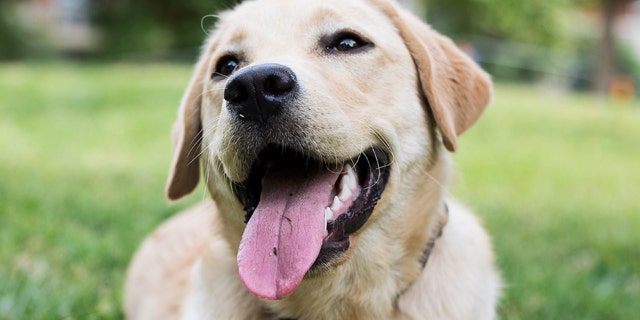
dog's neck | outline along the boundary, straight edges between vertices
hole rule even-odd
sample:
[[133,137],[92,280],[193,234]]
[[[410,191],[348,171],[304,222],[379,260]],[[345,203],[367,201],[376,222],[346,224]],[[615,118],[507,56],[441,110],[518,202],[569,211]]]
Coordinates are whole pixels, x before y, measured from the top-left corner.
[[[373,280],[367,273],[367,267],[363,266],[357,275],[342,276],[339,280],[334,279],[341,275],[337,274],[333,280],[321,279],[309,279],[313,283],[306,282],[307,288],[303,288],[299,291],[312,291],[319,292],[323,291],[323,286],[327,286],[329,281],[336,283],[341,283],[345,296],[327,297],[326,301],[320,303],[326,303],[326,307],[319,309],[323,309],[324,317],[330,319],[368,319],[375,318],[375,315],[386,314],[391,318],[396,318],[402,313],[398,308],[398,301],[402,296],[416,281],[427,264],[432,251],[438,240],[442,235],[445,226],[448,220],[448,206],[444,203],[433,218],[434,222],[429,240],[423,245],[422,255],[414,261],[419,267],[419,273],[413,280],[400,289],[392,299],[385,299],[389,305],[384,308],[379,297],[374,298],[375,292],[385,292],[385,290],[376,289],[377,282],[368,280]],[[274,318],[280,320],[310,319],[318,317],[319,313],[306,313],[304,310],[301,316],[299,307],[317,306],[319,302],[307,301],[308,297],[314,294],[305,294],[299,295],[293,294],[293,300],[281,301],[269,302],[268,305]],[[360,301],[350,300],[349,291],[350,286],[366,287],[372,294],[370,301],[377,301],[377,306],[387,310],[383,313]],[[298,306],[298,310],[289,309],[294,305]]]
[[[398,301],[407,290],[418,280],[427,264],[432,251],[443,231],[448,219],[448,209],[446,203],[441,202],[432,214],[426,232],[426,240],[421,242],[420,251],[413,254],[402,254],[398,252],[388,252],[387,255],[398,257],[394,265],[385,265],[383,259],[378,260],[374,258],[366,261],[359,260],[349,265],[341,266],[335,273],[322,277],[307,279],[292,296],[284,300],[267,302],[267,306],[276,319],[315,319],[319,318],[336,319],[370,319],[385,315],[389,318],[397,318],[402,312],[398,307]],[[321,292],[331,292],[331,296],[323,296]]]
[[400,318],[403,313],[398,303],[402,296],[421,276],[431,256],[431,252],[448,220],[448,211],[445,201],[446,184],[450,171],[448,155],[440,154],[439,159],[422,168],[414,167],[412,174],[427,174],[424,184],[403,189],[396,192],[404,192],[406,197],[416,200],[411,203],[378,203],[381,211],[375,218],[377,221],[367,226],[367,232],[359,236],[354,242],[355,246],[350,259],[330,274],[305,280],[292,295],[282,300],[264,302],[275,319],[353,319]]

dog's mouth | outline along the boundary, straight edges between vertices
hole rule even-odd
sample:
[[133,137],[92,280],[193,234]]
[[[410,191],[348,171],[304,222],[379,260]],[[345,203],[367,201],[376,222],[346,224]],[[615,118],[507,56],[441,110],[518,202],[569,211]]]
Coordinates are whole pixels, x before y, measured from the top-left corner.
[[260,152],[252,167],[249,177],[243,183],[233,183],[233,190],[246,211],[245,221],[247,225],[243,234],[238,253],[238,266],[241,278],[246,287],[256,296],[267,299],[281,299],[292,293],[299,285],[306,274],[325,268],[347,251],[350,245],[349,237],[362,228],[369,218],[385,187],[390,172],[388,155],[378,147],[372,147],[355,157],[344,162],[328,163],[279,146],[272,145]]

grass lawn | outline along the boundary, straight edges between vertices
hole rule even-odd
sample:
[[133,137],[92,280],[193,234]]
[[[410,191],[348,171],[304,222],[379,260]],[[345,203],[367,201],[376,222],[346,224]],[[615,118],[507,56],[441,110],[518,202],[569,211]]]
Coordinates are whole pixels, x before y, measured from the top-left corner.
[[[168,205],[162,194],[171,155],[169,133],[179,99],[191,73],[191,66],[112,64],[89,65],[41,64],[0,64],[0,319],[121,319],[121,293],[125,269],[136,246],[157,224],[181,208],[204,197],[202,190],[176,205]],[[499,311],[502,319],[636,319],[640,311],[640,104],[615,106],[591,96],[566,96],[525,87],[497,85],[495,102],[478,124],[461,138],[460,151],[454,156],[458,169],[452,192],[480,214],[491,233],[506,286]]]

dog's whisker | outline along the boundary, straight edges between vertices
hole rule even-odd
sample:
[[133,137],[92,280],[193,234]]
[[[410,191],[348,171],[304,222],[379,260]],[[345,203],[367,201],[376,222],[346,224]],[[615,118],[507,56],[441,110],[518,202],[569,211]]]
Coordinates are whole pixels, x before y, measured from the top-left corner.
[[[365,160],[367,161],[367,164],[369,168],[372,168],[372,163],[369,157],[366,153],[362,153],[361,155],[363,155]],[[377,181],[364,187],[365,189],[369,189],[373,187],[377,182]],[[375,153],[374,154],[375,156]]]
[[225,79],[227,79],[230,77],[227,75],[225,75],[218,72],[214,72],[213,75],[215,75],[221,77]]
[[225,85],[224,84],[220,84],[213,87],[204,91],[198,94],[197,99],[202,99],[206,94],[210,93],[214,94],[218,94],[219,92],[224,90]]
[[[211,175],[211,171],[210,171],[213,166],[209,157],[206,157],[206,160],[203,162],[207,165],[203,168],[204,182],[206,187],[207,186],[209,185],[209,180]],[[207,188],[203,188],[201,201],[205,201],[208,197],[207,191],[205,190],[209,190]]]
[[432,181],[444,191],[445,193],[446,194],[451,197],[453,196],[448,189],[444,182],[439,180],[430,173],[424,168],[420,167],[422,168],[419,168],[420,172],[421,173],[425,175],[428,179]]
[[219,20],[219,16],[215,14],[209,14],[202,17],[200,23],[201,30],[208,36],[210,35],[209,29],[207,28],[205,28],[204,23],[206,19],[211,18],[215,18],[213,19]]
[[385,149],[387,153],[390,157],[390,161],[388,165],[390,165],[394,164],[396,158],[390,143],[388,141],[383,134],[382,134],[375,128],[371,127],[370,129],[382,144],[383,148]]
[[375,159],[376,165],[376,169],[374,169],[378,172],[376,180],[370,187],[372,187],[376,185],[380,182],[380,180],[382,177],[382,172],[380,164],[380,160],[378,158],[377,153],[374,152],[373,154]]
[[195,149],[200,148],[200,152],[191,159],[189,163],[190,164],[197,160],[207,151],[211,144],[204,144],[203,142],[205,138],[216,130],[217,126],[213,124],[218,122],[214,119],[210,125],[203,124],[203,125],[199,132],[194,138],[191,142],[192,144],[188,154],[191,154]]
[[195,152],[200,146],[202,139],[202,135],[203,129],[200,129],[198,132],[191,141],[191,145],[190,148],[187,153],[187,160],[188,158],[187,166],[193,164],[194,162],[199,160],[201,153],[201,152],[194,154]]
[[[212,123],[217,123],[220,117],[220,115],[211,121],[211,125],[204,124],[202,128],[208,128],[201,130],[202,134],[200,136],[193,144],[192,149],[196,147],[199,143],[200,147],[200,151],[198,155],[196,155],[190,163],[200,158],[204,158],[207,163],[203,163],[204,169],[205,182],[208,186],[208,181],[210,174],[207,170],[210,170],[209,166],[213,167],[212,163],[213,161],[212,149],[213,145],[212,143],[203,143],[205,138],[214,132],[218,128]],[[216,169],[221,169],[221,164],[217,164],[218,168]],[[209,153],[207,157],[202,157],[207,153]],[[206,191],[204,194],[206,195]]]

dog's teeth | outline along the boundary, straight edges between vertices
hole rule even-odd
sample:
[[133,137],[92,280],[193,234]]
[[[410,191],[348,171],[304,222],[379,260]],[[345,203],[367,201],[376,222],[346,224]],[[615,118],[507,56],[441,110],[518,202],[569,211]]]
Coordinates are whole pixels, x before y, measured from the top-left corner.
[[350,188],[343,188],[340,193],[339,195],[339,199],[343,201],[347,200],[348,199],[352,196],[352,189]]
[[343,175],[341,181],[340,189],[340,193],[347,189],[351,189],[350,185],[349,187],[349,181],[347,180],[351,180],[349,178],[348,172],[347,174]]
[[[336,212],[336,214],[342,205],[342,203],[339,197],[337,196],[335,196],[332,204],[331,207],[332,212]],[[328,217],[331,218],[331,217],[332,216]]]
[[353,190],[355,189],[357,184],[355,171],[351,165],[347,165],[346,175],[343,176],[343,185],[347,185],[348,189]]

